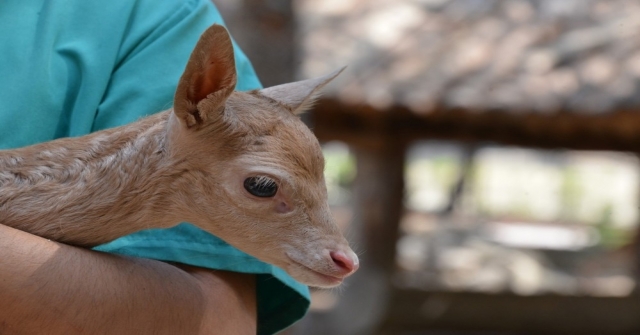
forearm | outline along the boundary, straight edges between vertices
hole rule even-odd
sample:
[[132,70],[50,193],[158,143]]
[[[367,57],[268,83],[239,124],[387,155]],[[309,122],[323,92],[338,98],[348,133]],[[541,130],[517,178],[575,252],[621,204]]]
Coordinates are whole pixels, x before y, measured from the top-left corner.
[[48,334],[190,334],[210,333],[232,334],[227,327],[231,327],[239,334],[249,334],[246,320],[236,328],[226,320],[235,318],[253,320],[253,334],[255,330],[254,294],[252,278],[240,282],[241,287],[234,287],[230,277],[243,275],[226,274],[218,275],[210,271],[188,268],[184,271],[171,265],[151,260],[121,257],[69,246],[50,241],[5,226],[0,224],[0,333],[19,334],[36,334],[44,331]]

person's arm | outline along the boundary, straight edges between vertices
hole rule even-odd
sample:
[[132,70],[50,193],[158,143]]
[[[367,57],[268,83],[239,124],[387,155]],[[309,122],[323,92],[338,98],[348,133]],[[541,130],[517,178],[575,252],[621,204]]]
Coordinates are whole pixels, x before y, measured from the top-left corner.
[[255,280],[253,275],[247,275],[187,267],[181,268],[153,260],[123,257],[87,250],[53,242],[0,224],[0,330],[0,334],[236,334],[256,334]]

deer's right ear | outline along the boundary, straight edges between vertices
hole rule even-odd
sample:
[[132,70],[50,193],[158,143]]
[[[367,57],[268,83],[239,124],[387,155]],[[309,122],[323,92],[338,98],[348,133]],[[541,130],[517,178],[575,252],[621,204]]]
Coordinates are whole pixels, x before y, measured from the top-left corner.
[[344,67],[340,69],[322,77],[284,84],[267,88],[260,90],[260,93],[283,104],[291,113],[298,115],[309,109],[317,97],[321,89],[341,73],[346,68]]
[[203,33],[191,55],[177,88],[174,101],[174,112],[180,121],[188,128],[205,124],[210,121],[222,116],[226,100],[235,89],[236,81],[236,74],[233,47],[230,37],[226,29],[219,25],[213,25]]

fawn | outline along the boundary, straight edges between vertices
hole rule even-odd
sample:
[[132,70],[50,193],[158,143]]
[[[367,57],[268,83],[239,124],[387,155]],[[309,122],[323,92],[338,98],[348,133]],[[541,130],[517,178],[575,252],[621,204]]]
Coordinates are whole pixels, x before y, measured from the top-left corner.
[[341,72],[318,78],[247,92],[235,92],[236,76],[232,43],[225,28],[214,24],[204,32],[191,55],[177,88],[173,108],[127,125],[76,138],[65,138],[14,150],[0,151],[0,223],[60,242],[86,247],[94,246],[143,229],[171,227],[183,221],[190,222],[257,258],[280,267],[300,282],[317,287],[334,287],[358,268],[358,258],[349,247],[330,214],[323,172],[324,162],[319,142],[297,115],[309,107],[319,90]]

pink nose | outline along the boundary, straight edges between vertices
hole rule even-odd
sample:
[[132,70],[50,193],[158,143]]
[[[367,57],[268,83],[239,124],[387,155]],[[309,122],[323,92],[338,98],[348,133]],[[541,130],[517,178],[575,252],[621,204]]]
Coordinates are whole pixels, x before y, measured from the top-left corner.
[[342,275],[349,275],[354,272],[359,268],[359,262],[357,256],[352,252],[350,252],[351,256],[347,255],[344,251],[333,251],[329,254]]

